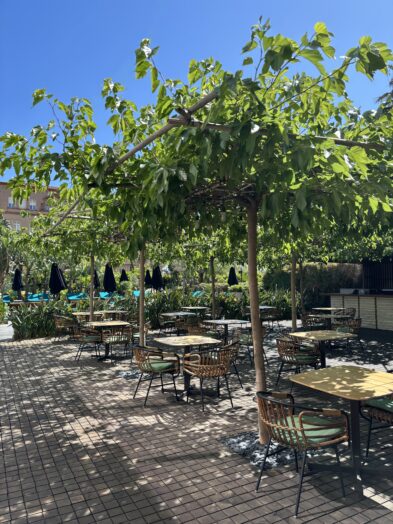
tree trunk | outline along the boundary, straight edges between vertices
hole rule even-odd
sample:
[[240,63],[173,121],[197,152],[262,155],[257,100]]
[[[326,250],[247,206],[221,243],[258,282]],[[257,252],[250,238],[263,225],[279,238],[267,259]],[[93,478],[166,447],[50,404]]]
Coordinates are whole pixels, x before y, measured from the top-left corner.
[[144,308],[145,304],[145,298],[144,300],[145,294],[144,282],[145,272],[145,256],[144,247],[140,251],[140,264],[139,289],[140,293],[139,298],[139,342],[142,347],[145,345],[145,312]]
[[302,260],[299,260],[299,286],[301,305],[301,312],[303,316],[305,314],[304,297],[304,271],[303,264]]
[[89,297],[89,320],[92,322],[94,319],[94,277],[95,261],[94,256],[95,255],[91,254],[90,259],[90,276]]
[[210,256],[210,265],[211,281],[212,291],[211,289],[212,297],[211,295],[212,309],[212,319],[216,319],[216,311],[215,290],[215,275],[214,260],[214,256]]
[[[254,362],[256,374],[256,391],[266,391],[266,380],[263,347],[263,330],[260,319],[259,304],[258,282],[257,273],[257,211],[258,207],[256,201],[251,201],[247,208],[248,236],[248,280],[253,343],[254,353]],[[259,418],[259,438],[261,443],[266,443],[268,438],[266,430],[260,423]]]
[[292,326],[292,330],[296,330],[297,324],[297,318],[296,295],[296,256],[293,252],[292,254],[291,267],[291,298]]

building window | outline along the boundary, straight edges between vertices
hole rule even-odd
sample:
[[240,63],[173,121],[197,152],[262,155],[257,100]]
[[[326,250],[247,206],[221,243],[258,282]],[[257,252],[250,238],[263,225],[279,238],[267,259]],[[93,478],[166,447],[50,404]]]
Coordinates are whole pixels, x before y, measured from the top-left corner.
[[8,208],[12,208],[11,209],[15,207],[15,204],[12,197],[8,197]]
[[37,211],[37,205],[35,200],[30,200],[29,203],[29,210],[35,211],[36,209]]
[[22,200],[20,204],[20,208],[22,209],[26,209],[27,205],[27,201],[26,200]]
[[21,226],[20,223],[16,222],[15,223],[15,231],[19,231],[18,232],[21,230]]

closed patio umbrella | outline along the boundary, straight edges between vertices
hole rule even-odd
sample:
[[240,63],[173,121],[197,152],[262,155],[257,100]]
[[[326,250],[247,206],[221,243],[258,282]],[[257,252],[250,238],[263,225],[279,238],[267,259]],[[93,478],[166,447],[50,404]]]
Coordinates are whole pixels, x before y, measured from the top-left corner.
[[125,270],[126,269],[122,269],[120,278],[120,282],[129,281],[129,278]]
[[152,278],[149,270],[146,271],[145,280],[145,284],[146,288],[151,288],[152,286]]
[[94,271],[94,287],[95,289],[99,289],[100,287],[100,283],[97,271],[95,269]]
[[114,274],[112,268],[110,264],[106,264],[105,269],[103,281],[104,288],[105,292],[109,292],[110,293],[116,291],[117,288],[115,279]]
[[161,273],[160,267],[158,265],[153,269],[152,282],[152,287],[157,290],[163,289],[164,285]]
[[16,267],[15,271],[12,284],[12,290],[18,292],[18,296],[20,296],[20,293],[24,286],[23,287],[22,277],[22,273],[20,269]]
[[238,285],[238,281],[234,267],[231,267],[229,273],[228,280],[228,284],[229,286]]
[[65,290],[67,287],[64,277],[61,271],[56,263],[52,263],[49,282],[49,288],[51,293],[56,295],[57,294],[61,292],[59,291]]

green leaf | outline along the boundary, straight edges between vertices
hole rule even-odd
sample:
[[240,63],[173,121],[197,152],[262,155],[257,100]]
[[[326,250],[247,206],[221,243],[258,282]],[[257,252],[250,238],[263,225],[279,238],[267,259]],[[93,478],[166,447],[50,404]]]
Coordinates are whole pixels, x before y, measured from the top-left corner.
[[247,42],[243,48],[242,47],[242,52],[243,54],[252,50],[256,48],[257,48],[257,42],[254,40],[250,40],[252,41]]
[[323,58],[320,52],[316,49],[304,49],[298,54],[301,56],[306,59],[314,65],[318,70],[321,74],[326,74],[326,71],[322,63],[323,62]]
[[370,196],[369,199],[369,203],[372,210],[374,214],[375,214],[378,209],[379,204],[379,200],[378,198],[374,196]]
[[151,78],[152,92],[155,92],[160,84],[159,80],[158,79],[158,71],[156,67],[152,67],[151,70]]
[[314,31],[318,34],[330,35],[329,34],[329,32],[325,23],[323,22],[317,22],[314,26]]
[[248,65],[253,64],[253,58],[249,56],[250,57],[246,57],[243,61],[243,65]]

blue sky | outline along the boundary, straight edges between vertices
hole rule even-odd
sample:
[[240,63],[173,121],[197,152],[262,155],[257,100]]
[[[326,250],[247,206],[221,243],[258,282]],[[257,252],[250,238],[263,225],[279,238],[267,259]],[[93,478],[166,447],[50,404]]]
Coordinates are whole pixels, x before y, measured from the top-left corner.
[[[32,91],[43,87],[65,102],[72,96],[88,97],[93,103],[96,114],[95,118],[100,126],[97,136],[99,142],[112,143],[111,131],[104,129],[105,116],[100,95],[103,78],[111,77],[127,86],[126,95],[140,105],[150,101],[150,88],[148,82],[136,80],[134,76],[134,51],[143,37],[150,37],[154,45],[160,46],[157,62],[166,77],[185,78],[189,60],[214,56],[229,70],[237,70],[242,64],[241,48],[248,38],[250,26],[257,21],[259,15],[271,19],[273,33],[279,33],[297,39],[307,30],[310,34],[315,21],[324,21],[335,36],[334,44],[339,57],[366,34],[393,47],[393,0],[269,0],[199,0],[195,2],[184,0],[151,0],[145,3],[128,0],[42,0],[35,2],[28,0],[1,0],[0,5],[0,134],[9,131],[27,134],[34,125],[46,122],[51,116],[41,107],[32,108]],[[349,92],[355,103],[365,109],[373,106],[378,95],[387,90],[387,78],[380,74],[373,83],[360,75],[354,75]]]

